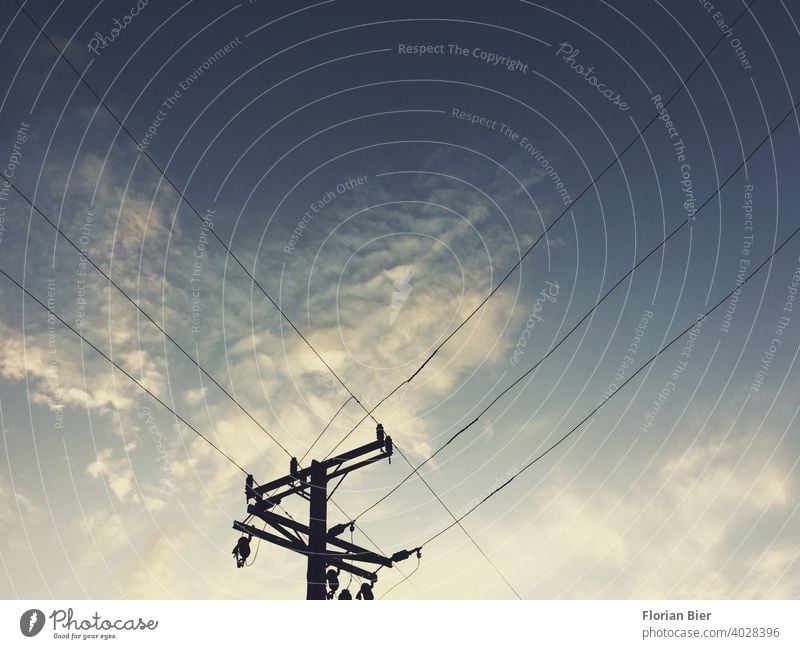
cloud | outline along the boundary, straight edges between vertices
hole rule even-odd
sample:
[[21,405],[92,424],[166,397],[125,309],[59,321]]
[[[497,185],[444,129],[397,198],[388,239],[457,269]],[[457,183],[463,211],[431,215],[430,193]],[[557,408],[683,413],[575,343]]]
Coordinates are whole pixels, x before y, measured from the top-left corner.
[[208,393],[208,388],[204,386],[202,387],[188,389],[184,391],[184,400],[190,405],[197,406],[204,402]]
[[[130,380],[119,374],[115,385],[110,379],[111,365],[87,346],[80,350],[77,337],[63,329],[50,331],[38,325],[30,325],[31,332],[24,335],[0,322],[0,333],[5,343],[0,347],[0,377],[12,381],[23,381],[27,376],[31,401],[56,412],[66,407],[91,409],[100,415],[106,415],[116,410],[128,410],[135,404],[134,395],[128,387]],[[118,351],[114,360],[148,387],[158,392],[165,390],[164,373],[159,362],[143,350]]]
[[[483,527],[482,539],[510,579],[531,597],[796,596],[800,592],[790,567],[796,558],[796,524],[775,541],[774,522],[789,522],[797,488],[786,467],[761,452],[741,463],[741,442],[716,440],[669,457],[630,490],[606,483],[598,490],[592,475],[573,485],[567,475],[513,507],[507,520]],[[525,233],[515,232],[479,194],[432,179],[406,187],[417,203],[368,209],[363,218],[346,221],[351,214],[388,199],[379,188],[339,202],[329,221],[315,220],[289,262],[284,278],[268,274],[263,282],[355,394],[371,405],[414,371],[448,333],[482,301],[538,229],[526,205],[513,210]],[[203,258],[203,328],[199,337],[186,336],[190,303],[186,251],[194,248],[193,236],[171,227],[172,195],[159,196],[153,209],[144,186],[124,193],[125,178],[116,165],[88,156],[79,168],[69,213],[83,215],[102,168],[90,251],[107,257],[114,246],[114,276],[205,365],[292,454],[302,455],[347,396],[316,356],[239,273],[222,283],[225,254],[209,246]],[[264,552],[266,591],[256,579],[241,579],[232,565],[230,521],[244,513],[243,476],[203,440],[151,403],[158,416],[157,438],[136,419],[136,442],[123,447],[104,440],[85,466],[84,481],[107,485],[113,501],[102,501],[80,484],[86,515],[68,546],[82,572],[90,573],[99,549],[130,596],[282,596],[302,591],[302,559]],[[215,443],[262,480],[285,473],[288,459],[272,440],[171,349],[148,323],[96,276],[91,279],[92,308],[85,333],[164,400],[177,395],[179,410]],[[496,374],[506,362],[525,313],[515,314],[517,296],[510,281],[418,375],[378,412],[378,418],[411,460],[427,456],[441,434],[444,404],[462,412],[474,406],[469,379]],[[52,360],[43,318],[22,330],[0,323],[0,376],[9,381],[30,380],[32,401],[48,408],[87,407],[95,414],[134,413],[141,391],[120,375],[113,382],[107,362],[84,347],[83,360],[71,334],[57,341],[58,381],[52,381]],[[462,542],[447,551],[430,550],[434,560],[420,572],[442,597],[476,596],[476,571],[486,569],[482,556],[465,562]],[[338,495],[353,512],[375,501],[375,484],[385,487],[387,474],[367,470],[353,474]],[[351,400],[312,453],[324,456],[364,413]],[[404,499],[381,522],[380,531],[409,535]],[[0,524],[17,519],[16,506],[36,507],[32,500],[12,500],[0,482]],[[375,439],[371,422],[349,437],[348,446]],[[98,579],[93,594],[114,597],[119,591]],[[168,494],[158,486],[166,475],[176,490]],[[493,438],[493,422],[487,419],[485,438]],[[538,171],[525,180],[530,185],[542,181]],[[170,236],[170,266],[163,272]],[[481,589],[497,577],[488,571]],[[74,251],[70,251],[69,278],[74,270]],[[85,548],[87,534],[98,544]]]
[[[130,501],[138,504],[141,500],[135,486],[135,478],[130,460],[124,457],[114,458],[114,451],[110,448],[105,448],[98,451],[96,459],[88,465],[86,472],[95,479],[103,479],[116,497],[121,501]],[[134,449],[126,449],[127,452]]]
[[[569,481],[561,470],[551,486],[537,489],[536,495],[519,502],[518,509],[531,509],[522,528],[507,529],[520,516],[508,516],[487,526],[489,547],[502,548],[501,556],[514,555],[514,562],[503,560],[499,568],[530,598],[592,598],[693,599],[782,597],[795,599],[800,593],[800,578],[792,577],[791,567],[800,552],[797,541],[800,531],[795,517],[798,483],[789,465],[771,456],[769,445],[761,443],[747,450],[747,440],[741,437],[724,441],[719,437],[664,458],[652,473],[627,486],[593,486],[591,480]],[[526,542],[533,529],[540,541],[552,536],[548,542],[531,546]],[[487,597],[507,596],[501,583]],[[778,534],[783,524],[789,527]]]
[[17,527],[20,517],[27,519],[40,516],[42,512],[39,506],[16,485],[12,488],[11,483],[0,473],[0,527],[7,529]]

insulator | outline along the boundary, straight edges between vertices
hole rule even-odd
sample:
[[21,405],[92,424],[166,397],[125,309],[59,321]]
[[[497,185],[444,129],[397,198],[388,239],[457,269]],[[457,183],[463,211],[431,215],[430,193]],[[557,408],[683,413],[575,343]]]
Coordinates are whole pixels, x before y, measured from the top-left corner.
[[350,523],[339,524],[335,525],[329,529],[328,534],[334,536],[338,536],[346,530]]
[[298,472],[298,463],[297,458],[293,457],[292,457],[290,461],[290,474],[291,476],[295,476]]
[[382,424],[378,423],[376,428],[377,440],[377,441],[382,442],[384,441],[385,436],[385,432]]
[[374,600],[374,596],[371,585],[363,582],[357,595],[357,599],[362,600]]
[[251,552],[250,543],[250,539],[246,537],[240,537],[237,543],[237,550],[239,554],[242,558],[247,559]]
[[403,550],[394,553],[390,559],[394,562],[402,561],[410,557],[411,551],[407,550]]
[[246,560],[249,556],[251,551],[250,548],[250,537],[245,537],[243,536],[238,539],[237,543],[232,552],[232,554],[236,560],[238,569],[244,567]]
[[393,444],[392,440],[390,436],[385,437],[385,450],[388,455],[391,456],[393,452]]
[[340,594],[338,599],[343,600],[351,600],[353,599],[351,594],[349,590],[347,589],[343,589]]
[[253,489],[254,480],[253,475],[247,475],[246,482],[246,486],[245,493],[249,499],[251,496],[251,492]]
[[335,593],[339,588],[340,585],[338,577],[339,572],[333,569],[329,569],[326,574],[327,579],[331,593]]

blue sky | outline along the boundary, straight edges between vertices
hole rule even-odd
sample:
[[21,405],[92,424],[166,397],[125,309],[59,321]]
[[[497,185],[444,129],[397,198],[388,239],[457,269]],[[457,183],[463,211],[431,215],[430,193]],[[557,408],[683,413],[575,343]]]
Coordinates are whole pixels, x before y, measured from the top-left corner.
[[[292,453],[301,456],[348,395],[211,235],[207,221],[360,399],[371,405],[411,373],[480,302],[551,222],[568,211],[480,312],[376,416],[412,462],[426,458],[550,349],[625,272],[707,199],[797,101],[798,14],[788,3],[757,0],[729,34],[725,29],[746,7],[740,2],[670,4],[645,2],[362,3],[333,0],[319,3],[153,3],[105,2],[93,8],[30,2],[24,6],[133,136],[131,140],[11,1],[4,12],[0,160],[7,176]],[[524,598],[798,597],[797,401],[800,312],[795,304],[800,248],[795,240],[729,301],[632,381],[574,436],[465,519],[463,524]],[[231,521],[244,517],[243,474],[4,278],[0,285],[0,379],[4,460],[0,474],[0,594],[23,598],[304,597],[304,560],[266,545],[247,572],[233,567]],[[422,474],[453,512],[464,511],[580,421],[599,400],[726,294],[798,226],[797,148],[800,123],[795,113],[701,212],[613,293],[543,365],[427,466]],[[262,482],[287,472],[288,457],[10,189],[0,239],[0,266],[143,383]],[[496,598],[514,596],[458,527],[426,546],[420,568],[389,597]],[[414,478],[359,522],[386,552],[416,546],[452,520],[421,482]],[[335,497],[348,514],[362,511],[404,477],[409,467],[398,457],[351,475]],[[659,119],[584,196],[570,204],[657,113],[656,94],[668,99],[721,36],[721,42]],[[326,454],[364,413],[350,401],[311,453]],[[142,145],[206,220],[204,225],[136,145]],[[374,438],[366,422],[347,441],[354,446]],[[375,592],[387,591],[401,576],[383,571]],[[432,46],[431,54],[406,54],[407,46]],[[305,517],[304,500],[290,510]]]

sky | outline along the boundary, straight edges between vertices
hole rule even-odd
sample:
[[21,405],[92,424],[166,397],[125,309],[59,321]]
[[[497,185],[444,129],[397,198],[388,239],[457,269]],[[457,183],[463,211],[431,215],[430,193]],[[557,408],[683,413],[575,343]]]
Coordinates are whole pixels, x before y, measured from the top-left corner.
[[[0,120],[0,268],[29,292],[0,276],[0,597],[9,598],[304,598],[305,558],[264,542],[247,568],[235,568],[233,521],[246,518],[245,472],[261,484],[288,473],[290,457],[324,458],[382,397],[411,376],[445,339],[431,361],[373,414],[415,467],[480,415],[412,478],[359,519],[354,542],[388,554],[424,544],[422,554],[380,571],[374,593],[391,599],[794,598],[800,596],[799,428],[800,238],[769,256],[800,225],[797,168],[800,31],[798,9],[783,0],[668,3],[656,1],[322,2],[50,3],[3,0]],[[411,472],[398,454],[348,475],[329,504],[329,525],[345,522],[383,497]],[[374,422],[366,420],[340,446],[350,448],[375,440]],[[606,404],[542,459],[531,462],[607,399]],[[282,503],[294,518],[307,519],[306,500]],[[481,414],[505,387],[523,380]]]

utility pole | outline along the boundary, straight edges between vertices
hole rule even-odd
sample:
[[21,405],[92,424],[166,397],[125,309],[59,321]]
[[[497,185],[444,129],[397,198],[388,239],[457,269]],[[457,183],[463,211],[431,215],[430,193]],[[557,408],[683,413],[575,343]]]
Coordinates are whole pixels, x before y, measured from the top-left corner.
[[323,558],[326,550],[327,522],[327,478],[325,465],[313,459],[311,466],[310,503],[310,511],[308,545],[309,550],[307,574],[307,600],[313,600],[326,599],[326,566]]
[[[328,482],[339,479],[333,491],[348,473],[386,458],[391,458],[393,447],[391,437],[386,436],[382,424],[377,424],[375,441],[321,461],[313,460],[309,468],[300,469],[296,458],[291,458],[289,474],[265,484],[256,486],[252,475],[247,476],[245,490],[248,514],[260,519],[279,534],[266,531],[244,522],[234,521],[233,528],[249,536],[240,538],[233,552],[239,567],[243,567],[250,552],[249,539],[254,537],[307,556],[307,600],[320,600],[333,598],[338,587],[337,573],[344,570],[370,582],[369,588],[363,586],[359,598],[372,599],[371,585],[377,581],[376,573],[356,565],[356,562],[392,567],[393,562],[408,558],[413,551],[404,550],[386,557],[338,538],[347,528],[354,529],[354,522],[336,525],[328,529],[327,520]],[[278,514],[274,510],[284,498],[295,494],[309,500],[309,525],[302,524],[292,518]],[[343,591],[339,599],[350,599],[349,591]],[[369,454],[373,456],[356,462],[354,460]],[[334,551],[327,548],[329,544],[335,547]],[[329,592],[326,585],[332,586]]]

